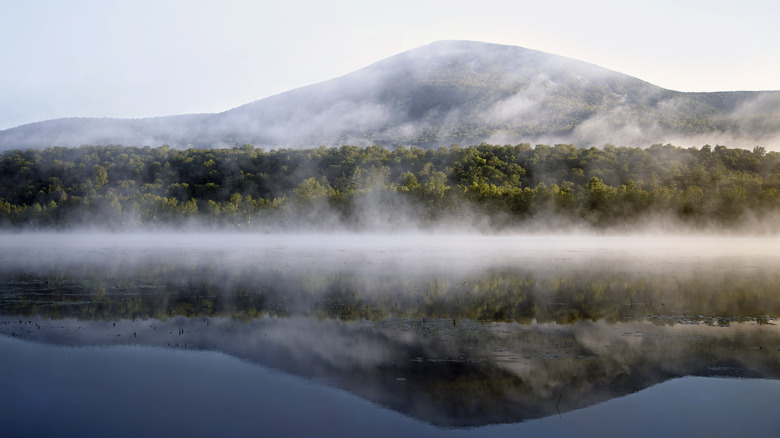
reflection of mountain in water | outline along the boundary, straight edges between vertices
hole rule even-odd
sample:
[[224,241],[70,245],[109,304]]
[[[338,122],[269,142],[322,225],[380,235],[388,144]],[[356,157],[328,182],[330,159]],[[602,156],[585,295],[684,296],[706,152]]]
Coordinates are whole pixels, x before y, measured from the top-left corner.
[[185,318],[96,321],[29,319],[19,324],[18,318],[4,317],[0,322],[0,333],[28,339],[67,345],[94,345],[135,344],[218,351],[339,387],[371,401],[434,424],[455,427],[520,421],[576,409],[640,390],[674,377],[693,375],[780,378],[780,333],[776,326],[741,323],[725,327],[696,324],[667,326],[644,322],[603,323],[583,322],[572,325],[546,324],[530,325],[460,321],[456,327],[449,320],[388,320],[377,322],[264,317],[248,320],[225,318]]

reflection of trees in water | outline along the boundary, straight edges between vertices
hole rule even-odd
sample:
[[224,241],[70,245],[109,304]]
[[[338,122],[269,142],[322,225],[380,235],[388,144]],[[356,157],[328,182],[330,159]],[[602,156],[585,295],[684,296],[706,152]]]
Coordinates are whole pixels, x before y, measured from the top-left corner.
[[348,320],[381,320],[389,317],[449,319],[455,324],[462,319],[488,322],[511,321],[527,324],[535,321],[567,324],[585,320],[617,322],[629,318],[649,318],[658,324],[672,324],[694,320],[723,325],[746,319],[768,322],[768,318],[780,316],[780,273],[769,269],[746,272],[712,269],[665,273],[574,269],[552,270],[493,269],[469,274],[422,274],[406,276],[393,273],[305,270],[299,267],[282,269],[258,267],[164,263],[152,264],[82,267],[77,273],[59,269],[39,273],[21,272],[4,273],[0,311],[5,314],[38,315],[52,318],[73,317],[84,319],[151,318],[163,319],[174,316],[226,316],[253,318],[264,315],[286,316],[301,315]]

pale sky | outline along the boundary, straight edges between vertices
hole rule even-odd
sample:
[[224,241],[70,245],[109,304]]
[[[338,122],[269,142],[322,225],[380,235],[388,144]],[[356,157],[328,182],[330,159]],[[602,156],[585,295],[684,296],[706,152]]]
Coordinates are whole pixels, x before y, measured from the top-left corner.
[[391,2],[290,0],[283,1],[179,0],[0,0],[0,129],[58,117],[114,117],[131,118],[222,111],[281,92],[341,76],[395,54],[443,39],[464,39],[520,46],[575,58],[628,74],[669,89],[684,91],[710,91],[780,89],[780,3],[776,0],[653,0],[529,1],[395,0]]

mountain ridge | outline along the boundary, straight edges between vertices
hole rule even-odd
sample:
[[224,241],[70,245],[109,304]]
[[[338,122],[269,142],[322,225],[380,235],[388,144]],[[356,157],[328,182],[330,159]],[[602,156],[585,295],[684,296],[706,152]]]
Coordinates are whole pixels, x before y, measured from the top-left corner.
[[641,145],[669,142],[691,142],[736,143],[752,147],[751,143],[780,144],[780,91],[682,92],[665,89],[640,79],[579,60],[515,46],[456,40],[436,42],[386,58],[346,75],[260,99],[219,113],[178,115],[135,119],[95,118],[70,118],[49,120],[0,131],[0,150],[88,144],[167,145],[175,147],[229,147],[247,143],[269,148],[361,145],[436,147],[453,143],[476,144],[482,142],[523,142],[574,143],[581,147],[614,143]]

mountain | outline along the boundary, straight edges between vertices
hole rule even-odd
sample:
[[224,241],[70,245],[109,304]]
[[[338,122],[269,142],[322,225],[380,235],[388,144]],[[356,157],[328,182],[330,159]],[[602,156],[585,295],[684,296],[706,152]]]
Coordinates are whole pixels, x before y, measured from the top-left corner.
[[664,89],[641,80],[588,63],[525,48],[466,41],[442,41],[396,55],[342,77],[275,95],[217,114],[202,114],[140,119],[76,118],[51,120],[0,131],[0,150],[54,146],[77,146],[82,144],[169,145],[176,147],[225,147],[248,143],[268,148],[358,145],[437,147],[452,144],[540,142],[589,146],[610,143],[638,146],[669,142],[707,143],[746,146],[780,144],[780,91],[686,93]]

